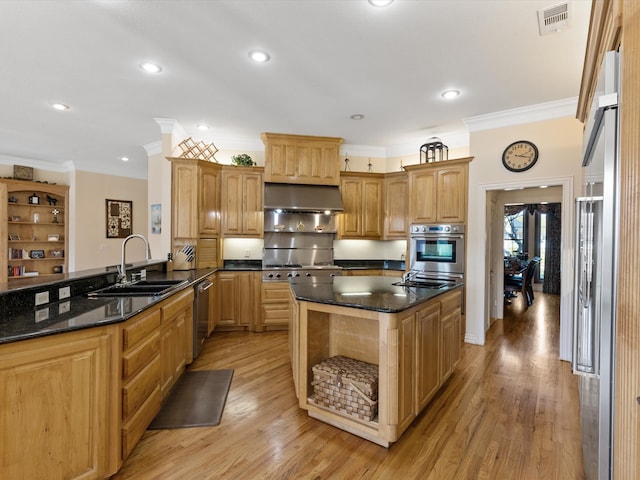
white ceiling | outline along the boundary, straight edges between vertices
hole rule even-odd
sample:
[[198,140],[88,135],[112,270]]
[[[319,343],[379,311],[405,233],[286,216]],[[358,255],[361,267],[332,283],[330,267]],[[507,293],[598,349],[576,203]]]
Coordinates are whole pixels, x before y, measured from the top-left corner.
[[[347,145],[386,150],[401,145],[419,146],[435,134],[447,142],[447,135],[465,130],[464,118],[576,97],[579,91],[591,0],[571,0],[571,28],[540,37],[536,10],[555,5],[561,0],[397,0],[387,8],[374,8],[365,0],[168,0],[140,1],[4,0],[0,3],[0,159],[3,163],[61,165],[72,168],[146,178],[146,147],[160,139],[160,129],[154,118],[174,118],[193,139],[214,143],[220,149],[242,146],[261,148],[261,131],[343,137]],[[272,57],[267,64],[254,64],[248,58],[249,50],[266,49]],[[151,75],[140,71],[138,64],[151,60],[164,66],[162,74]],[[439,94],[452,87],[463,93],[454,101],[445,101]],[[51,109],[51,102],[63,102],[72,108],[64,113]],[[212,128],[204,134],[195,128],[196,123],[208,123]],[[363,121],[350,120],[351,114],[364,114]],[[118,159],[129,156],[128,164]]]

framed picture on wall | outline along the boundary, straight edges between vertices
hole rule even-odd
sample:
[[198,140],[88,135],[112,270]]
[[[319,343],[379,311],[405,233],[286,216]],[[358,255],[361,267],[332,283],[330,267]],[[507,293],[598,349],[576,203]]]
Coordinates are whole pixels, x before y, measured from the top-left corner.
[[123,238],[132,234],[132,201],[122,200],[116,200],[106,199],[106,238]]
[[161,218],[161,204],[152,204],[150,208],[151,208],[150,216],[151,220],[151,234],[160,234],[162,225]]

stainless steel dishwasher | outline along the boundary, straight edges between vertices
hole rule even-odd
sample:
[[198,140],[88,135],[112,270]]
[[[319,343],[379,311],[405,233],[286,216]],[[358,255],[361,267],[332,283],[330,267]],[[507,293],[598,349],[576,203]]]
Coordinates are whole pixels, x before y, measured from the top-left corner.
[[206,279],[199,282],[194,285],[193,324],[193,359],[197,358],[201,352],[203,344],[208,336],[210,289],[214,284],[210,281]]

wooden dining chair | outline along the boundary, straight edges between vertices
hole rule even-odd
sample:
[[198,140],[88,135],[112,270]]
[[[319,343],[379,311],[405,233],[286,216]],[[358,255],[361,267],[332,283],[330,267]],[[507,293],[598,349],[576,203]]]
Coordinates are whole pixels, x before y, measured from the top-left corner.
[[527,265],[525,270],[521,276],[509,276],[505,277],[504,285],[505,297],[507,299],[507,293],[511,293],[515,294],[521,292],[528,308],[534,301],[533,280],[537,266],[540,262],[540,257],[535,257],[527,262]]

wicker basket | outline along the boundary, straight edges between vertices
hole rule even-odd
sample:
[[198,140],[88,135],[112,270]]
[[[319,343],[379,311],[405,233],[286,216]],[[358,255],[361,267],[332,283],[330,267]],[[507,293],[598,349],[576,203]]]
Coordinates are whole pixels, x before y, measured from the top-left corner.
[[377,415],[378,405],[378,366],[342,356],[334,356],[317,364],[312,367],[314,392],[310,399],[313,403],[362,420],[371,421]]

